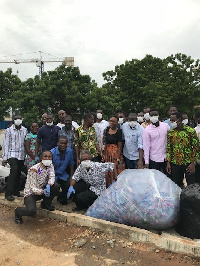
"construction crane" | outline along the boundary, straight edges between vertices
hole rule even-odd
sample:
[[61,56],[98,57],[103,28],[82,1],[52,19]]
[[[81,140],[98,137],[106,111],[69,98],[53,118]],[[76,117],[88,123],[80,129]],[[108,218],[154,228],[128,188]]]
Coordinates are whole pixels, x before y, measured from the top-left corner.
[[25,63],[36,63],[36,66],[39,67],[39,76],[41,77],[42,74],[44,70],[44,63],[53,62],[63,62],[68,66],[74,66],[74,57],[68,57],[55,59],[51,59],[43,60],[41,55],[41,51],[39,51],[40,53],[40,58],[38,59],[14,59],[0,60],[0,63],[12,63],[16,64]]

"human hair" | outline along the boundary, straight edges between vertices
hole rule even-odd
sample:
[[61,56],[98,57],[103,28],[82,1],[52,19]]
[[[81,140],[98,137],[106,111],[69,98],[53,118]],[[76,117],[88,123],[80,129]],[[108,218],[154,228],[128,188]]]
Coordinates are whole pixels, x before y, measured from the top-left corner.
[[109,118],[109,120],[113,117],[117,119],[118,122],[119,119],[117,115],[111,115]]
[[151,107],[150,112],[157,112],[159,115],[159,113],[158,109],[154,108],[152,108]]
[[80,155],[80,160],[83,154],[87,154],[91,157],[89,158],[92,158],[91,153],[87,150],[81,150]]
[[182,121],[182,113],[178,112],[174,112],[174,113],[171,114],[174,115],[175,115],[177,119],[181,119]]
[[45,152],[48,152],[53,153],[49,150],[46,150],[42,151],[41,158]]

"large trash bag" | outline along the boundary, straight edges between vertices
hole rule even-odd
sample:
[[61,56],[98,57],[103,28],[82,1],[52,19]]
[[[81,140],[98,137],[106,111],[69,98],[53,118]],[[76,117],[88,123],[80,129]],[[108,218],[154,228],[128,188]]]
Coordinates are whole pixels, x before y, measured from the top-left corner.
[[166,229],[175,226],[178,221],[179,215],[179,206],[181,189],[174,182],[161,172],[156,170],[145,169],[139,170],[127,169],[120,174],[116,183],[102,193],[88,210],[85,215],[105,220],[142,228],[147,229]]
[[180,198],[180,220],[177,226],[176,225],[176,230],[180,235],[194,239],[196,238],[200,238],[200,184],[195,183],[197,184],[192,184],[183,189]]

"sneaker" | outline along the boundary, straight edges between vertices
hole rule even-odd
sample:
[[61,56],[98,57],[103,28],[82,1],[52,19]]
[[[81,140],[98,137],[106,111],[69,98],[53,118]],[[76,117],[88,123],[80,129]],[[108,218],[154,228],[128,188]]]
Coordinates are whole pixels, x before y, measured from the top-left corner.
[[54,211],[55,209],[55,207],[50,205],[46,205],[42,203],[41,204],[41,208],[44,209],[51,211]]
[[6,196],[5,199],[9,201],[14,201],[15,199],[16,198],[12,195],[8,196]]

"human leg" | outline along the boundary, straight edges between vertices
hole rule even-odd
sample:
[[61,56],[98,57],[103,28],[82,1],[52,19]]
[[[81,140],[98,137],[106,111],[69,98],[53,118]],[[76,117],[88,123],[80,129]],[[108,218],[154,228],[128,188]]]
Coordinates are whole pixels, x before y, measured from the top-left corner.
[[171,177],[172,181],[176,183],[179,187],[183,187],[184,170],[184,166],[183,165],[179,165],[171,164]]
[[[6,185],[6,189],[5,198],[7,199],[12,198],[10,197],[14,194],[15,184],[16,175],[18,170],[18,165],[17,161],[19,161],[15,158],[11,158],[7,160],[9,161],[8,162],[10,166],[10,173],[6,181],[7,182]],[[14,197],[13,198],[14,200]]]
[[55,196],[57,196],[59,192],[59,184],[57,183],[53,183],[55,184],[51,186],[50,189],[50,196],[48,197],[47,198],[44,194],[43,197],[43,201],[41,202],[41,206],[43,209],[47,209],[47,210],[51,211],[55,210],[55,207],[53,206],[51,206],[51,204]]
[[125,163],[126,169],[137,169],[137,166],[138,160],[129,160],[129,159],[125,157]]

